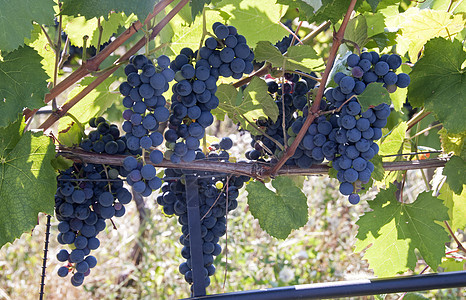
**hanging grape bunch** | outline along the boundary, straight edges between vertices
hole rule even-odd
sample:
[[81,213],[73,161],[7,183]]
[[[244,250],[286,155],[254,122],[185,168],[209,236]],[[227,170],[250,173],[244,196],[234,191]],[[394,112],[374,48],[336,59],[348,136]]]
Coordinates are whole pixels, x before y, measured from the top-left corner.
[[356,97],[365,90],[366,86],[374,82],[383,82],[385,88],[390,92],[396,91],[397,87],[404,88],[408,86],[410,81],[409,75],[402,73],[396,74],[395,71],[402,65],[401,56],[394,54],[390,55],[386,54],[380,56],[375,52],[364,52],[359,56],[353,53],[347,57],[347,64],[351,71],[351,75],[346,75],[341,72],[335,73],[334,80],[338,87],[327,89],[324,95],[330,109],[339,109],[339,111],[329,117],[321,116],[315,120],[308,130],[300,145],[307,151],[312,151],[313,158],[325,158],[332,162],[332,167],[338,171],[337,177],[340,182],[340,192],[344,195],[348,195],[350,203],[357,204],[360,198],[357,192],[361,189],[361,185],[369,182],[375,165],[370,161],[378,152],[379,148],[375,142],[382,137],[382,128],[386,126],[388,117],[390,113],[390,106],[384,103],[363,111]]
[[[182,234],[179,239],[180,243],[184,246],[181,251],[181,255],[187,261],[180,264],[179,270],[187,282],[193,284],[193,274],[191,254],[190,234],[188,226],[187,197],[186,185],[184,175],[190,175],[197,177],[201,227],[202,247],[203,254],[204,280],[204,288],[210,285],[210,277],[214,274],[216,269],[213,264],[214,256],[218,256],[221,253],[222,249],[219,243],[220,238],[226,233],[226,213],[233,210],[238,206],[237,198],[239,194],[239,190],[250,178],[246,176],[229,176],[226,174],[204,171],[194,171],[174,169],[166,169],[164,178],[165,182],[162,186],[162,194],[157,197],[157,203],[162,206],[165,214],[170,215],[175,214],[178,218],[178,222],[181,226],[181,230]],[[207,158],[223,161],[227,161],[229,157],[228,151],[233,145],[231,138],[223,138],[217,146],[218,153],[211,151]],[[198,149],[196,152],[196,159],[206,159],[206,155]]]
[[[128,79],[120,85],[120,93],[124,96],[123,101],[123,105],[127,108],[123,113],[124,120],[122,127],[126,133],[125,138],[128,149],[134,154],[142,154],[146,151],[150,151],[150,161],[155,164],[162,162],[163,158],[162,152],[155,148],[163,143],[163,135],[158,130],[159,124],[168,120],[170,112],[165,106],[166,101],[163,95],[169,88],[169,83],[175,78],[175,72],[169,68],[170,60],[167,56],[162,55],[157,58],[157,66],[149,59],[143,55],[137,55],[130,58],[130,62],[125,68],[125,73]],[[150,195],[152,191],[159,188],[162,183],[157,181],[155,166],[143,162],[139,162],[133,157],[128,159],[122,170],[127,179],[128,184],[132,186],[135,191],[146,197]]]
[[75,164],[57,177],[58,186],[55,197],[55,208],[56,218],[60,221],[58,225],[59,233],[57,237],[58,242],[63,245],[70,245],[71,251],[64,249],[57,253],[57,259],[67,264],[58,269],[58,276],[65,277],[72,272],[71,283],[75,286],[80,286],[83,282],[85,277],[89,275],[90,269],[96,266],[98,260],[90,254],[91,250],[95,250],[101,245],[97,236],[106,226],[105,220],[114,217],[122,217],[125,213],[125,205],[131,201],[132,197],[131,193],[123,187],[123,182],[119,177],[118,167],[88,164]]
[[217,38],[210,37],[205,40],[205,45],[195,52],[188,48],[183,48],[169,67],[175,71],[175,83],[173,87],[173,95],[171,99],[171,114],[169,118],[169,129],[165,133],[165,138],[168,150],[165,154],[166,158],[175,163],[182,161],[191,163],[195,158],[195,151],[199,146],[205,133],[205,129],[212,124],[214,120],[211,110],[217,108],[219,100],[215,94],[217,89],[217,81],[220,76],[238,79],[242,77],[244,73],[248,74],[253,71],[252,61],[254,58],[254,54],[247,44],[244,36],[238,34],[236,28],[216,22],[211,26]]

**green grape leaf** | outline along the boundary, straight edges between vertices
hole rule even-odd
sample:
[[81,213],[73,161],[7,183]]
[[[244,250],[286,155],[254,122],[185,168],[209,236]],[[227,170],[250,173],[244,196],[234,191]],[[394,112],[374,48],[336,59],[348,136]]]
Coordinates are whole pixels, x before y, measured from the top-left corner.
[[397,88],[397,90],[393,93],[391,93],[389,94],[392,102],[396,111],[401,111],[401,108],[402,110],[404,104],[406,101],[408,89],[406,88]]
[[260,134],[260,132],[250,125],[249,122],[254,123],[259,117],[269,117],[273,120],[276,121],[278,117],[278,108],[272,97],[269,96],[267,92],[267,85],[261,78],[254,77],[244,92],[236,90],[233,86],[225,84],[220,84],[216,93],[216,94],[220,101],[218,109],[224,111],[233,122],[241,124],[242,128],[252,131],[253,134]]
[[446,258],[446,257],[442,259],[442,262],[439,267],[443,268],[443,271],[446,272],[462,271],[465,270],[466,266],[466,262],[461,259],[455,260],[457,259],[451,258]]
[[67,147],[71,147],[79,144],[81,141],[83,137],[84,131],[79,125],[73,122],[73,123],[68,126],[68,128],[61,130],[58,135],[58,141],[63,145]]
[[375,12],[379,3],[382,0],[367,0],[367,1],[371,7],[372,11]]
[[25,39],[25,43],[29,46],[36,50],[39,55],[43,57],[41,61],[42,67],[46,72],[49,78],[48,81],[51,81],[54,75],[55,52],[54,51],[48,42],[48,40],[45,34],[42,30],[38,24],[34,24],[34,28],[31,34],[31,39]]
[[426,9],[420,9],[413,7],[398,16],[402,22],[398,25],[401,30],[401,34],[398,35],[397,40],[399,46],[397,46],[397,51],[401,56],[408,52],[411,62],[415,63],[418,59],[418,55],[427,41],[436,37],[449,38],[464,29],[465,21],[461,14],[455,15],[445,11]]
[[383,180],[385,172],[384,169],[383,165],[382,158],[380,155],[376,155],[370,160],[374,165],[374,170],[372,173],[371,177],[375,180],[379,181]]
[[[69,113],[73,115],[81,124],[86,124],[92,117],[101,115],[116,101],[120,101],[120,95],[117,91],[119,85],[115,85],[115,78],[112,76],[104,80],[99,86],[94,89],[69,110]],[[81,81],[79,86],[73,89],[68,96],[70,100],[97,78],[93,77],[87,77]],[[74,120],[67,116],[60,119],[58,129],[61,131],[67,129]]]
[[51,0],[28,0],[14,1],[0,0],[0,29],[0,50],[3,54],[16,49],[20,46],[24,44],[24,38],[31,38],[31,32],[33,29],[33,20],[39,24],[51,24],[55,15],[53,7],[56,4]]
[[278,3],[289,6],[289,10],[294,9],[298,13],[300,21],[301,20],[310,20],[311,16],[313,16],[316,10],[317,11],[322,5],[322,4],[320,0],[277,0],[277,4]]
[[391,100],[387,89],[383,87],[383,83],[374,82],[367,85],[367,86],[363,93],[357,96],[357,98],[362,106],[362,110],[365,111],[371,106],[376,106],[382,103],[390,104]]
[[464,189],[460,195],[455,194],[448,184],[443,184],[442,188],[440,189],[440,193],[439,198],[444,200],[445,206],[448,207],[449,223],[453,231],[456,231],[457,229],[464,230],[466,226],[466,189]]
[[[221,6],[221,10],[231,16],[228,21],[228,25],[231,25],[237,28],[239,34],[245,36],[250,47],[255,48],[258,42],[266,40],[274,43],[282,38],[283,36],[288,35],[288,31],[278,24],[287,11],[287,7],[276,3],[276,0],[253,0],[255,1],[245,0],[240,1],[236,0],[224,0],[218,5]],[[207,27],[209,31],[212,27]]]
[[[83,47],[83,37],[88,35],[87,45],[88,47],[92,46],[97,47],[99,42],[99,38],[100,32],[98,26],[98,18],[87,19],[83,16],[79,17],[71,17],[63,16],[63,29],[68,36],[71,44],[77,47]],[[102,34],[100,40],[101,44],[110,39],[117,31],[120,26],[124,26],[130,18],[126,17],[124,13],[111,13],[107,19],[100,20],[100,24],[102,28]]]
[[324,62],[322,58],[318,56],[315,50],[311,46],[305,45],[298,45],[289,47],[286,56],[286,70],[298,70],[310,73],[311,71],[322,70],[324,66]]
[[74,162],[71,160],[64,157],[60,155],[59,155],[50,161],[53,168],[57,171],[64,171],[71,167],[72,166]]
[[266,61],[272,64],[273,67],[282,67],[285,58],[277,48],[269,42],[265,41],[260,41],[255,48],[254,51],[256,61]]
[[33,133],[27,131],[23,133],[19,129],[23,127],[21,119],[5,128],[0,128],[0,220],[0,247],[20,237],[23,232],[30,231],[37,223],[38,212],[53,214],[54,202],[54,196],[56,189],[56,174],[50,162],[55,156],[54,146],[50,138],[45,136],[41,132]]
[[452,153],[460,157],[464,160],[466,160],[466,152],[464,151],[466,139],[466,134],[464,131],[458,134],[454,134],[449,132],[444,128],[443,128],[437,133],[440,135],[440,139],[442,144],[443,151],[446,153]]
[[352,19],[348,22],[347,28],[345,31],[344,39],[355,43],[361,48],[367,43],[368,39],[368,28],[365,16],[361,15],[358,15],[358,16]]
[[285,176],[279,176],[272,181],[272,185],[276,192],[269,189],[262,183],[257,181],[249,183],[246,188],[248,195],[248,202],[249,208],[253,216],[259,221],[259,225],[270,235],[279,239],[286,239],[293,229],[298,229],[306,224],[308,219],[308,208],[306,196],[302,192],[291,179]]
[[324,65],[322,58],[319,58],[315,50],[311,46],[305,45],[301,45],[289,47],[287,54],[284,57],[277,48],[269,42],[265,41],[259,41],[254,51],[256,61],[266,61],[272,64],[273,67],[282,68],[284,64],[286,70],[300,70],[305,72],[309,72],[321,69]]
[[[180,12],[182,13],[174,16],[167,26],[165,26],[157,37],[162,45],[168,45],[157,52],[157,55],[162,54],[169,55],[178,55],[183,48],[188,47],[192,49],[198,49],[203,32],[202,19],[198,18],[195,22],[192,22],[191,15],[189,12],[185,15],[189,7],[185,6]],[[206,28],[211,31],[214,23],[218,21],[223,23],[223,19],[220,12],[216,10],[205,10],[206,18]],[[158,16],[155,18],[160,21]]]
[[[406,122],[401,122],[391,131],[389,135],[384,138],[380,140],[379,145],[380,149],[378,153],[383,156],[383,155],[387,155],[398,154],[403,147],[405,137],[407,128],[408,127]],[[386,160],[391,161],[395,160],[396,157],[387,157]]]
[[[267,92],[268,88],[267,83],[263,80],[259,78],[254,77],[248,85],[244,91],[245,98],[243,102],[251,102],[254,104],[259,104],[262,108],[264,114],[268,117],[275,123],[278,118],[279,114],[279,110],[273,98]],[[244,115],[248,116],[248,112]]]
[[[325,21],[330,20],[334,24],[338,23],[339,20],[343,18],[344,15],[348,9],[351,0],[322,0],[322,6],[316,11],[314,15],[311,16],[310,20],[317,23],[321,23]],[[355,10],[362,2],[362,1],[358,1],[355,6]]]
[[447,176],[446,180],[452,190],[458,195],[462,193],[463,187],[466,183],[465,181],[466,177],[466,164],[463,159],[457,156],[453,156],[446,164],[443,170],[443,175]]
[[62,0],[62,15],[77,16],[83,16],[88,19],[103,17],[107,20],[110,12],[123,12],[128,16],[134,13],[142,23],[146,19],[147,15],[153,11],[153,8],[156,2],[160,0],[135,0],[131,1],[121,0],[102,0],[98,1],[90,0]]
[[424,55],[414,66],[410,75],[412,79],[408,89],[408,95],[410,103],[415,107],[420,107],[424,105],[426,110],[431,111],[444,126],[449,133],[459,133],[464,132],[466,124],[464,116],[466,115],[466,107],[463,102],[466,97],[465,93],[466,89],[466,74],[465,69],[462,65],[466,59],[466,54],[460,41],[456,40],[452,42],[441,38],[436,38],[426,43]]
[[367,35],[368,37],[372,37],[376,35],[381,34],[385,32],[385,18],[383,14],[379,14],[365,13],[364,16],[366,20],[367,28]]
[[32,109],[41,107],[45,105],[44,100],[44,95],[48,92],[47,85],[47,79],[49,78],[41,65],[42,57],[33,49],[27,46],[23,46],[16,50],[5,55],[0,63],[0,110],[2,114],[2,118],[0,118],[0,127],[5,127],[17,120],[25,107]]
[[[367,259],[376,276],[390,276],[410,269],[414,270],[417,261],[415,250],[416,248],[429,266],[435,270],[440,263],[445,251],[444,243],[449,242],[449,236],[443,227],[435,222],[448,220],[448,210],[439,199],[435,198],[428,192],[421,193],[413,203],[407,204],[398,202],[395,195],[397,188],[392,183],[387,190],[381,190],[373,201],[368,201],[371,211],[364,214],[356,223],[359,227],[355,251],[359,252],[367,248],[364,258]],[[379,256],[383,252],[383,257]]]
[[203,13],[202,12],[205,6],[210,4],[211,2],[211,0],[194,0],[190,1],[192,19],[194,20],[198,14],[199,15]]
[[405,300],[428,300],[429,298],[424,297],[422,294],[409,292],[402,298]]

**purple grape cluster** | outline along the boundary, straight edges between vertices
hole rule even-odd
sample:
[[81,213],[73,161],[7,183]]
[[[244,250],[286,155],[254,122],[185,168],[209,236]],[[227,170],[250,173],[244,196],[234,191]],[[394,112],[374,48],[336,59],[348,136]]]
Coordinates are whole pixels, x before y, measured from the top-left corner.
[[[349,196],[349,202],[355,204],[359,202],[360,198],[358,194],[362,185],[370,181],[374,166],[370,160],[378,153],[379,148],[375,142],[382,137],[382,128],[386,126],[388,117],[390,113],[390,106],[384,103],[363,111],[356,97],[364,91],[367,85],[373,82],[383,82],[387,90],[394,92],[396,87],[405,88],[409,83],[409,75],[403,73],[397,74],[393,73],[401,64],[401,59],[397,54],[379,56],[376,52],[364,52],[359,56],[355,54],[348,55],[347,64],[351,69],[351,75],[346,75],[341,72],[336,73],[333,79],[339,86],[325,90],[321,108],[338,109],[336,113],[316,118],[307,131],[293,157],[297,165],[303,168],[309,167],[313,164],[321,163],[325,159],[332,162],[332,167],[338,172],[337,177],[340,182],[340,193]],[[305,112],[303,120],[297,120],[292,126],[294,134],[300,131],[306,116]]]
[[[246,176],[231,176],[229,179],[225,174],[203,171],[193,171],[177,169],[166,169],[164,177],[165,182],[162,186],[162,194],[157,197],[157,203],[162,206],[165,214],[178,216],[178,222],[181,226],[182,235],[179,240],[183,247],[181,251],[181,255],[186,261],[180,264],[179,270],[187,282],[193,284],[193,277],[189,229],[188,224],[187,202],[186,197],[186,186],[183,176],[189,174],[197,177],[199,203],[201,223],[201,231],[205,280],[205,287],[210,286],[210,278],[215,272],[214,257],[220,254],[222,249],[219,243],[220,238],[226,233],[226,213],[235,209],[238,205],[237,198],[239,194],[239,190],[250,178]],[[222,151],[228,150],[232,144],[231,139],[225,138],[220,141],[218,148]],[[219,155],[206,157],[203,152],[198,149],[196,151],[196,159],[206,159],[210,158],[219,159],[225,159],[227,158]]]
[[[98,153],[117,154],[123,154],[128,151],[126,144],[126,137],[120,137],[120,133],[118,128],[116,124],[111,124],[102,117],[98,117],[96,118],[91,118],[89,122],[89,126],[96,129],[89,132],[88,136],[81,141],[80,146],[82,148],[86,151],[90,151]],[[138,150],[134,151],[129,151],[133,154],[138,154]]]
[[131,201],[132,197],[131,193],[123,187],[123,182],[119,177],[119,171],[117,167],[89,164],[75,164],[70,168],[62,172],[57,178],[58,186],[55,197],[55,211],[56,217],[59,221],[58,227],[59,233],[57,237],[58,242],[63,245],[70,245],[71,251],[62,248],[57,254],[57,259],[67,264],[58,269],[58,276],[65,277],[72,272],[71,283],[75,286],[80,286],[83,282],[85,277],[89,275],[92,268],[96,266],[98,260],[90,254],[91,250],[95,250],[101,245],[97,236],[106,226],[105,220],[114,217],[122,217],[125,213],[125,205]]
[[143,149],[149,151],[163,143],[163,135],[157,131],[159,128],[159,124],[168,120],[170,114],[169,110],[165,107],[166,101],[163,95],[169,88],[169,84],[174,78],[175,72],[169,68],[170,60],[167,56],[162,55],[157,58],[157,66],[144,55],[136,55],[130,59],[130,63],[125,68],[125,73],[128,79],[120,85],[120,93],[124,96],[123,101],[123,105],[127,108],[123,113],[124,120],[122,127],[126,134],[125,136],[127,148],[132,151],[137,151]]
[[170,65],[171,69],[175,71],[175,79],[177,83],[173,85],[173,95],[171,99],[171,114],[169,118],[169,127],[164,136],[169,150],[165,153],[166,158],[175,163],[183,162],[192,162],[195,158],[195,150],[200,146],[200,140],[205,136],[205,129],[213,123],[214,119],[211,110],[216,108],[219,104],[219,100],[215,94],[217,90],[217,83],[219,76],[230,77],[237,79],[241,78],[244,73],[249,73],[253,71],[252,61],[254,58],[254,54],[247,44],[244,36],[238,34],[236,28],[216,22],[212,28],[216,36],[205,39],[205,45],[195,52],[185,47]]

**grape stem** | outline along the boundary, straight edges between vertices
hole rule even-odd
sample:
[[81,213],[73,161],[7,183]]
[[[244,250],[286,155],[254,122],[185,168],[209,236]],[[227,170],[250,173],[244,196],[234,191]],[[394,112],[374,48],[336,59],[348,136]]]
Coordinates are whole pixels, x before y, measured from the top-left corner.
[[[286,30],[293,36],[292,43],[296,40],[298,40],[298,41],[302,46],[303,44],[303,43],[296,34],[296,33],[291,30],[285,25],[281,22],[280,21],[278,22],[280,26],[281,26]],[[289,45],[291,46],[294,44]]]
[[302,139],[315,118],[315,114],[320,110],[320,103],[324,93],[325,85],[327,81],[335,60],[338,49],[342,42],[346,28],[353,10],[357,1],[358,0],[352,0],[345,15],[341,25],[338,31],[333,38],[334,42],[330,51],[326,67],[324,72],[322,78],[315,100],[312,106],[309,110],[309,114],[301,129],[292,144],[287,150],[282,157],[272,169],[268,171],[265,175],[272,176],[276,175],[278,171],[290,157],[292,157]]
[[[140,21],[137,21],[131,25],[128,29],[119,36],[106,47],[96,55],[88,60],[66,78],[51,89],[49,93],[45,95],[45,103],[49,102],[91,72],[98,70],[101,63],[112,53],[136,33],[140,29],[170,4],[174,0],[162,0],[154,6],[154,11],[150,14],[149,13],[143,25]],[[27,120],[33,115],[33,111],[26,109],[23,113]],[[126,60],[130,55],[124,55],[125,59],[120,58],[117,62]],[[176,13],[180,10],[175,6]],[[183,6],[189,1],[183,1]],[[160,23],[164,22],[163,19]]]
[[463,252],[466,253],[466,249],[465,248],[459,240],[458,240],[448,222],[449,221],[444,221],[444,223],[446,226],[451,235],[457,244],[457,248]]
[[[46,130],[62,117],[70,109],[117,70],[121,65],[121,63],[127,60],[144,46],[147,41],[146,37],[144,35],[137,43],[115,62],[113,66],[99,76],[74,97],[68,101],[55,113],[50,115],[39,127],[40,129]],[[182,0],[154,27],[149,39],[153,39],[168,23],[190,0]],[[90,60],[94,59],[103,53],[107,53],[107,56],[112,52],[105,52],[110,45],[104,49],[97,55],[86,62],[87,65]],[[73,76],[77,76],[80,74],[72,75],[78,72],[79,68],[68,77],[67,79]],[[90,72],[86,69],[85,74],[78,78],[80,79]],[[156,7],[165,2],[166,1],[161,1],[156,6]],[[97,69],[91,71],[96,71]],[[47,99],[47,93],[46,98],[47,103]],[[170,2],[170,0],[166,0]]]
[[303,21],[299,21],[301,22],[299,23],[294,35],[293,36],[292,40],[290,44],[290,47],[293,46],[296,40],[297,38],[302,45],[304,43],[300,40],[299,39],[297,35],[299,30],[303,23]]
[[285,149],[281,143],[276,140],[276,139],[272,137],[259,127],[255,124],[247,119],[242,113],[241,116],[246,122],[247,122],[254,128],[258,131],[263,135],[270,139],[272,141],[273,141],[283,152]]

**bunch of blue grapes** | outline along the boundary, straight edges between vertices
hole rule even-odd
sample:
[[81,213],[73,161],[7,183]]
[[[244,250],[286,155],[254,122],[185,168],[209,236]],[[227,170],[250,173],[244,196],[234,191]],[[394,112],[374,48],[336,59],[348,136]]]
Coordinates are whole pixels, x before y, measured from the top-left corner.
[[[336,109],[335,114],[323,115],[315,119],[307,131],[294,156],[297,165],[303,168],[309,167],[313,164],[321,163],[325,159],[332,162],[332,167],[337,171],[337,177],[340,182],[340,193],[349,196],[349,202],[356,205],[360,199],[358,194],[362,185],[370,181],[374,166],[370,160],[378,153],[379,148],[375,142],[382,137],[382,129],[387,123],[387,119],[390,113],[390,106],[384,103],[363,111],[356,97],[364,91],[367,85],[373,82],[383,82],[389,92],[394,92],[396,87],[405,88],[409,83],[409,75],[403,73],[397,74],[393,73],[401,64],[401,59],[397,54],[379,56],[376,52],[365,52],[360,55],[352,54],[347,58],[347,64],[351,68],[351,75],[346,75],[342,72],[335,73],[334,80],[338,87],[326,89],[322,102],[321,109],[325,106],[331,109]],[[292,126],[296,134],[301,129],[304,118],[301,124],[295,122]]]
[[[81,141],[80,146],[83,150],[90,151],[99,153],[116,154],[123,154],[128,150],[126,146],[126,141],[124,137],[120,137],[120,133],[118,128],[116,124],[111,124],[102,117],[95,118],[91,118],[89,122],[89,126],[96,129],[89,132],[88,136]],[[137,154],[137,151],[132,151],[136,154]]]
[[[150,196],[153,190],[158,190],[162,184],[161,179],[157,175],[156,169],[153,165],[149,164],[144,164],[143,161],[138,161],[138,159],[132,156],[127,156],[123,161],[123,167],[121,171],[122,175],[126,176],[126,182],[132,187],[134,191],[140,194],[145,197]],[[150,160],[155,163],[160,163],[163,159],[163,155],[160,150],[154,149],[150,154]]]
[[163,95],[169,88],[169,83],[175,78],[175,72],[169,68],[170,60],[167,56],[162,55],[157,58],[157,66],[149,59],[143,55],[137,55],[130,58],[130,62],[125,68],[125,73],[128,79],[120,85],[120,93],[124,96],[123,101],[123,105],[127,108],[123,113],[124,121],[121,128],[126,132],[126,145],[129,150],[136,151],[143,149],[150,151],[153,147],[157,147],[163,143],[163,135],[157,131],[160,123],[168,121],[169,115],[169,110],[165,107],[166,101]]
[[243,73],[249,73],[253,71],[252,63],[254,55],[243,36],[238,34],[236,28],[216,22],[212,27],[216,37],[210,37],[205,40],[205,45],[195,53],[189,48],[184,48],[170,65],[175,72],[175,79],[177,83],[173,85],[173,95],[171,99],[171,114],[169,118],[169,128],[165,133],[165,139],[169,150],[164,155],[174,163],[185,162],[192,162],[195,158],[195,150],[200,146],[200,141],[205,134],[205,129],[212,124],[214,120],[211,110],[216,108],[219,104],[219,100],[215,94],[217,90],[217,81],[220,76],[238,79],[242,77]]
[[[284,134],[287,134],[288,142],[293,140],[289,139],[293,134],[292,132],[299,128],[295,125],[300,122],[302,127],[302,118],[296,114],[302,111],[307,111],[309,99],[309,91],[316,87],[317,81],[305,76],[302,77],[296,74],[285,73],[286,83],[280,84],[269,78],[267,81],[269,95],[274,99],[279,111],[279,116],[275,122],[268,118],[259,118],[255,124],[267,134],[252,135],[252,139],[251,146],[254,148],[250,151],[246,152],[246,159],[265,161],[265,158],[281,155],[281,150],[277,142],[284,146]],[[285,123],[286,133],[283,132],[283,116],[285,116]],[[287,165],[294,164],[294,158],[287,161]],[[316,74],[312,72],[311,75],[315,77]],[[270,139],[271,136],[274,140]]]
[[89,253],[100,246],[100,242],[96,235],[107,227],[105,220],[115,217],[122,217],[125,213],[125,205],[131,201],[132,197],[131,193],[123,187],[123,182],[119,177],[119,171],[118,167],[90,164],[80,164],[76,163],[57,177],[58,186],[55,197],[55,214],[59,222],[58,227],[59,233],[57,237],[58,242],[63,245],[70,245],[71,251],[62,248],[57,254],[57,259],[67,264],[58,269],[58,276],[65,277],[72,272],[71,283],[75,286],[82,285],[84,278],[90,274],[90,270],[97,265],[97,259]]
[[[210,286],[210,278],[215,272],[215,266],[213,265],[214,257],[220,254],[222,249],[219,243],[220,238],[226,233],[226,213],[233,210],[238,206],[237,198],[239,194],[239,190],[250,178],[246,176],[228,176],[224,174],[205,171],[195,171],[176,169],[166,169],[164,178],[165,182],[162,186],[162,194],[157,197],[157,203],[163,207],[163,210],[166,215],[176,215],[181,226],[182,235],[179,240],[183,247],[181,251],[181,255],[186,261],[180,264],[179,270],[187,282],[193,284],[193,277],[189,229],[187,208],[185,175],[197,176],[197,180],[201,225],[201,230],[204,270],[204,279],[205,287]],[[230,139],[222,139],[218,146],[220,151],[227,151],[232,144]],[[196,159],[206,159],[206,155],[199,150],[196,150]]]

